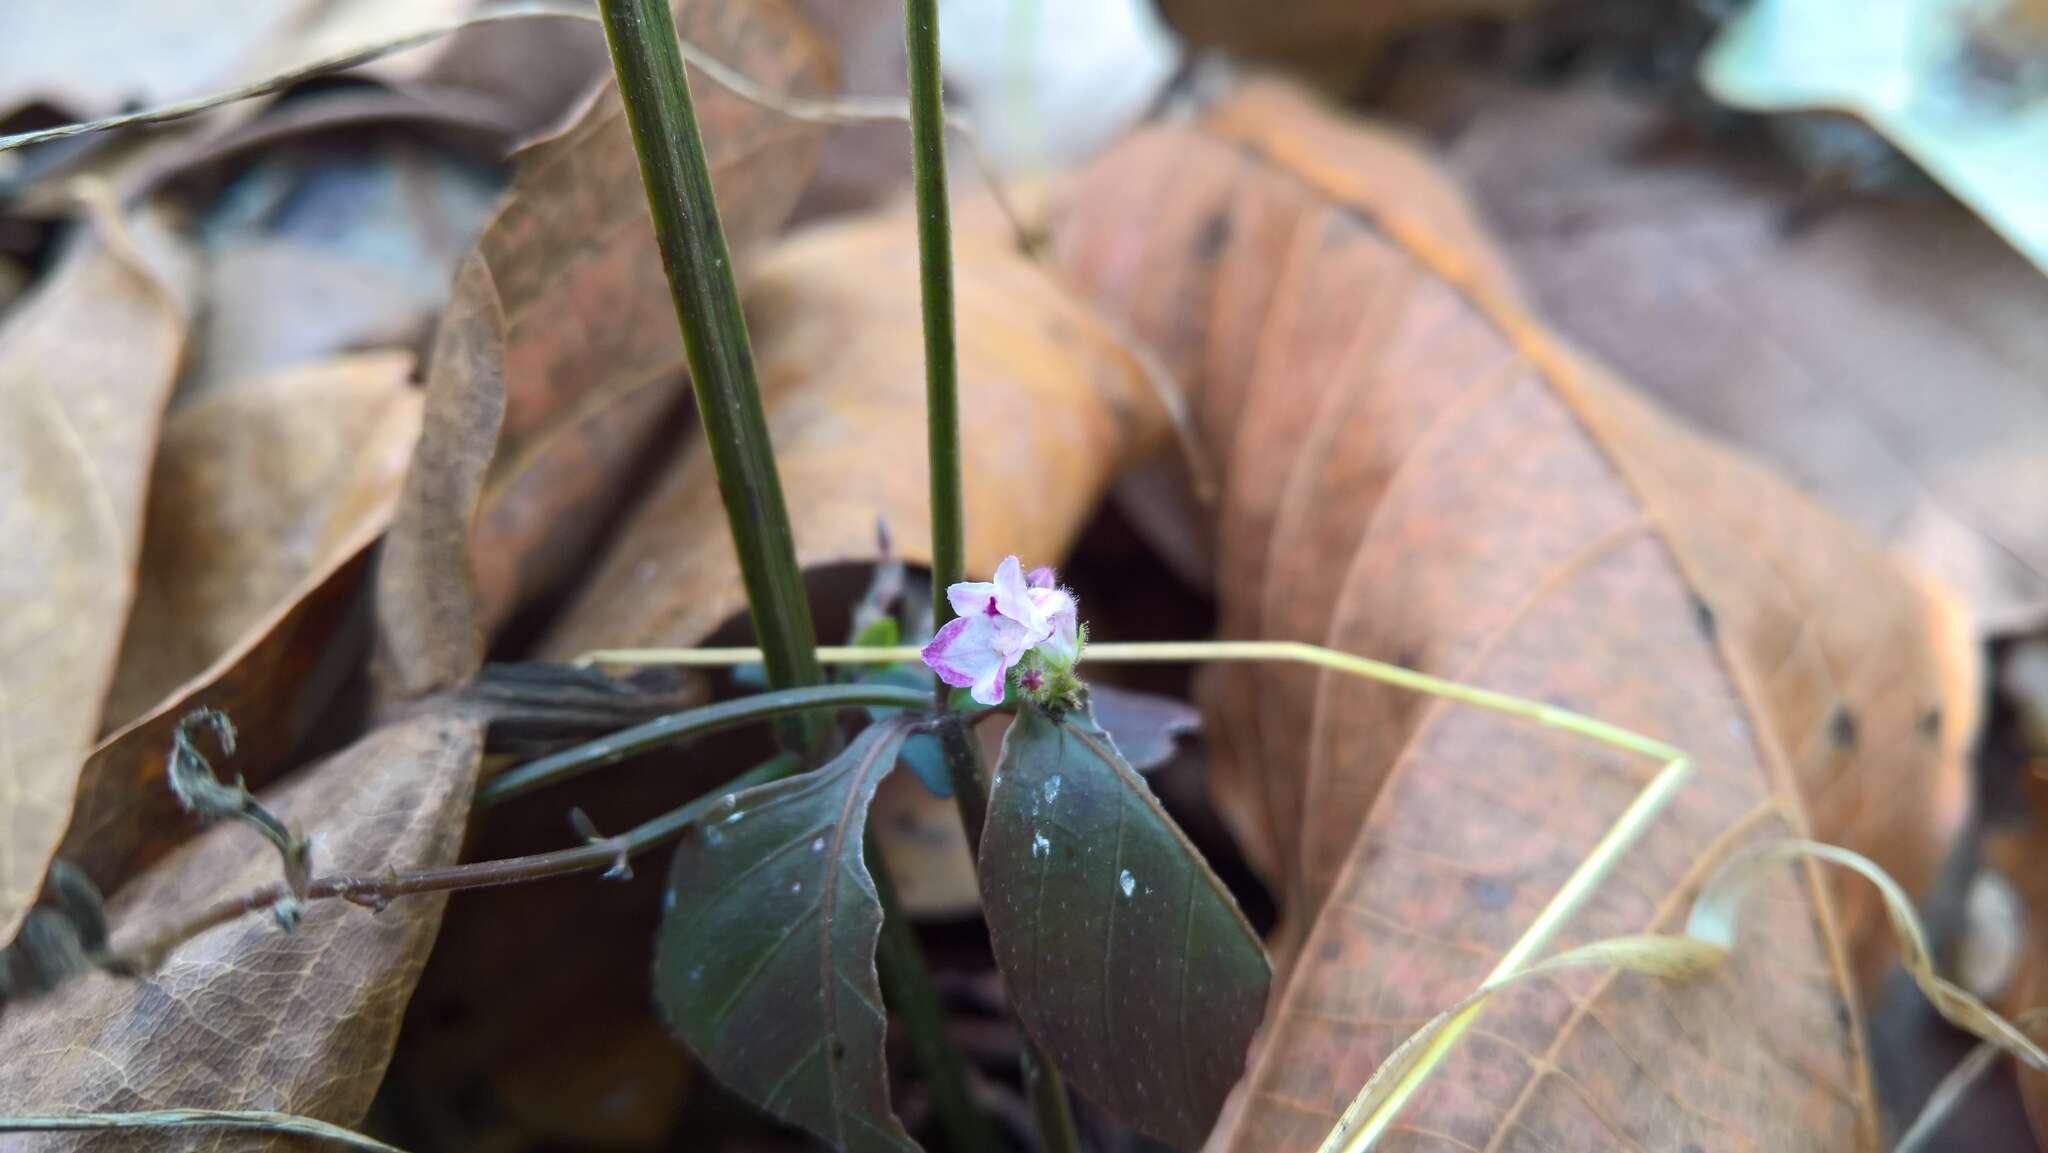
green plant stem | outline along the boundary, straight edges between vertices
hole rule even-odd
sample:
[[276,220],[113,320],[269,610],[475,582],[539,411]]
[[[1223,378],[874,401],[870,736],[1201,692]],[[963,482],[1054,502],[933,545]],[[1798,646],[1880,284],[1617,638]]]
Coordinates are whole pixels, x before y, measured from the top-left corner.
[[[950,219],[945,158],[945,130],[936,0],[905,0],[905,28],[913,162],[913,180],[918,230],[923,343],[925,354],[933,626],[945,625],[954,616],[945,590],[965,578],[964,524]],[[974,760],[958,753],[971,750],[971,739],[957,719],[942,724],[940,736],[961,817],[971,844],[977,845],[986,808],[986,786],[979,779]],[[963,1104],[978,1129],[988,1130],[988,1121],[969,1100]],[[948,689],[942,683],[934,687],[939,707],[946,707]],[[915,940],[907,940],[904,952],[915,953]]]
[[945,159],[945,123],[939,53],[936,0],[905,0],[905,25],[910,101],[914,191],[918,229],[926,391],[932,550],[932,602],[935,626],[944,624],[954,616],[944,593],[951,584],[965,580],[964,530],[950,220]]
[[[988,778],[978,745],[965,719],[956,715],[941,722],[938,734],[957,808],[973,857],[978,861],[988,805]],[[1062,1075],[1022,1028],[1024,1077],[1046,1153],[1075,1153],[1079,1148],[1069,1100]]]
[[753,722],[807,711],[862,706],[920,709],[929,707],[929,697],[919,690],[895,686],[854,684],[814,686],[768,692],[672,714],[527,762],[492,779],[478,790],[478,804],[492,805],[618,762],[645,750]]
[[600,11],[624,109],[639,159],[655,232],[682,334],[698,410],[709,446],[770,684],[781,688],[817,684],[824,679],[814,653],[815,635],[766,422],[745,322],[694,113],[669,0],[600,0]]
[[988,802],[989,783],[983,762],[967,719],[956,714],[940,721],[937,733],[958,813],[963,825],[971,854],[978,860],[981,837],[985,825]]
[[[299,898],[309,901],[336,897],[377,909],[399,896],[498,886],[597,871],[616,872],[632,857],[675,839],[730,793],[778,780],[803,768],[800,757],[785,752],[729,780],[717,789],[617,836],[596,838],[574,848],[493,861],[401,870],[392,866],[367,874],[337,874],[313,878]],[[154,970],[175,947],[210,929],[294,896],[289,885],[280,882],[212,906],[173,925],[138,946],[117,952],[102,966],[112,972],[137,976]]]
[[876,959],[887,1003],[900,1014],[908,1029],[913,1051],[930,1084],[934,1108],[950,1147],[965,1153],[994,1153],[1002,1147],[992,1123],[973,1098],[965,1061],[947,1032],[942,1004],[896,889],[870,836],[864,850],[884,914]]
[[[774,461],[745,325],[718,216],[667,0],[600,0],[600,9],[647,190],[660,247],[683,334],[701,419],[705,426],[770,683],[781,688],[818,684],[823,676],[814,652],[815,636]],[[900,1007],[910,1022],[950,1136],[969,1153],[994,1150],[993,1135],[969,1096],[959,1058],[949,1048],[936,996],[900,909],[889,912],[885,903],[885,941]],[[931,124],[914,115],[913,135],[938,150],[936,248],[932,248],[927,194],[933,178],[921,143],[917,170],[921,247],[925,249],[927,353],[933,357],[932,251],[949,273],[943,170],[943,121],[937,106],[936,26],[931,1],[926,0]],[[934,538],[951,540],[934,554],[940,573],[961,569],[958,463],[949,278],[943,299],[944,397],[934,402],[933,429],[942,411],[946,421],[950,484],[943,487],[934,467],[933,504]],[[886,903],[895,886],[878,856],[869,869]]]

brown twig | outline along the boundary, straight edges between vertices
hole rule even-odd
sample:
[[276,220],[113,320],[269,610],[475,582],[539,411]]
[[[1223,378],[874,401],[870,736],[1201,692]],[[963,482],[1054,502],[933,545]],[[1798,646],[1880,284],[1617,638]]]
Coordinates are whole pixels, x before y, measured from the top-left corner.
[[[592,872],[628,875],[618,871],[622,861],[675,839],[698,821],[711,806],[734,792],[777,779],[800,767],[796,756],[784,754],[733,778],[722,788],[614,837],[595,837],[578,847],[507,859],[446,866],[320,876],[307,883],[300,899],[307,902],[337,897],[379,912],[394,898],[416,894],[493,887]],[[100,966],[118,975],[137,976],[153,971],[175,948],[213,928],[283,902],[294,895],[288,883],[278,882],[216,904],[168,927],[138,945],[112,953]]]

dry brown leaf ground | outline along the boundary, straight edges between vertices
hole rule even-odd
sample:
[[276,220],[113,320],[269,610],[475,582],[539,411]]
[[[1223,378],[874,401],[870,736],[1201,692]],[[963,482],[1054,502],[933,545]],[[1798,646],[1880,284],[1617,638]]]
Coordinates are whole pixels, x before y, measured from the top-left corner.
[[[1688,748],[1700,774],[1559,943],[1674,926],[1709,861],[1747,839],[1806,828],[1875,855],[1912,887],[1929,884],[1964,813],[1962,751],[1973,721],[1975,652],[1951,605],[1900,572],[1870,543],[1753,466],[1684,432],[1528,318],[1460,201],[1407,146],[1270,88],[1246,91],[1193,131],[1158,131],[1104,160],[1081,188],[1063,237],[1067,267],[1189,373],[1205,428],[1227,445],[1218,577],[1226,633],[1309,640],[1582,710]],[[1280,890],[1290,924],[1275,943],[1290,978],[1277,998],[1247,1084],[1212,1148],[1312,1148],[1376,1062],[1424,1018],[1472,988],[1646,781],[1649,769],[1573,740],[1354,681],[1289,671],[1217,673],[1208,701],[1220,802]],[[1879,1138],[1856,1020],[1852,954],[1874,976],[1886,931],[1868,894],[1804,880],[1775,892],[1734,969],[1703,988],[1668,991],[1634,978],[1566,982],[1511,995],[1411,1108],[1394,1145],[1613,1147],[1746,1144],[1870,1149]]]
[[151,462],[189,324],[188,269],[180,241],[152,216],[124,224],[111,205],[102,205],[60,271],[10,314],[0,339],[0,493],[0,530],[10,542],[8,564],[1,566],[0,673],[0,804],[5,808],[7,836],[0,843],[0,936],[11,937],[40,886],[50,854],[63,834],[81,766],[97,732],[135,586]]
[[[249,917],[209,932],[179,949],[156,973],[132,981],[93,973],[0,1017],[0,1100],[11,1115],[49,1109],[119,1111],[165,1108],[261,1109],[306,1114],[348,1126],[358,1123],[383,1075],[404,1006],[437,935],[445,895],[406,899],[377,916],[339,900],[313,902],[297,932],[285,935],[268,917]],[[457,860],[481,751],[481,733],[470,719],[429,713],[379,730],[264,796],[265,802],[311,837],[322,869],[372,872],[393,861],[443,865]],[[214,900],[275,881],[278,859],[245,825],[227,822],[182,848],[122,892],[109,910],[121,932],[139,940]],[[256,1141],[204,1131],[178,1135],[101,1135],[91,1148],[285,1148],[284,1137]]]
[[[1224,634],[1310,640],[1565,705],[1688,747],[1699,773],[1558,943],[1675,926],[1710,863],[1748,841],[1805,830],[1863,851],[1924,889],[1964,818],[1977,648],[1964,610],[1777,479],[1656,412],[1631,384],[1752,447],[1907,556],[1937,556],[1993,629],[2035,622],[2042,601],[2030,488],[2040,285],[1953,213],[1857,208],[1805,236],[1776,231],[1787,190],[1698,153],[1645,154],[1643,111],[1594,99],[1453,101],[1452,169],[1476,184],[1475,210],[1439,164],[1396,134],[1336,118],[1277,87],[1254,85],[1197,125],[1138,133],[1082,179],[1056,220],[1059,277],[1016,253],[987,204],[962,205],[957,227],[971,569],[1065,557],[1123,467],[1158,451],[1169,425],[1125,328],[1185,382],[1224,489],[1209,534]],[[366,321],[300,345],[253,316],[266,292],[253,266],[217,259],[207,354],[170,415],[194,279],[148,218],[86,238],[0,330],[0,529],[18,541],[1,618],[0,922],[26,909],[54,849],[108,888],[129,936],[275,874],[276,861],[240,826],[193,838],[162,780],[171,726],[194,704],[227,708],[246,738],[229,771],[273,782],[363,653],[352,640],[373,542],[398,508],[377,575],[383,700],[403,703],[466,682],[519,616],[568,596],[540,650],[702,642],[745,614],[715,481],[696,441],[650,473],[682,403],[681,351],[616,95],[603,83],[512,162],[511,186],[456,279],[422,395],[408,380],[422,300],[354,291]],[[1216,802],[1282,904],[1273,1014],[1211,1149],[1311,1149],[1379,1057],[1487,971],[1654,770],[1581,741],[1319,673],[1235,667],[1204,677]],[[1886,948],[1870,894],[1799,873],[1765,893],[1728,970],[1684,989],[1632,977],[1562,977],[1504,995],[1396,1126],[1386,1149],[1876,1149],[1882,1136],[1857,1011]],[[441,919],[440,899],[408,899],[380,917],[324,901],[292,938],[256,918],[205,934],[140,983],[95,976],[0,1017],[0,1108],[266,1107],[357,1123],[378,1086]],[[927,537],[915,239],[901,208],[775,239],[815,169],[826,134],[699,81],[696,93],[743,282],[801,559],[823,587],[876,559],[879,520],[915,562]],[[658,867],[636,886],[510,890],[462,904],[408,1025],[397,1098],[490,1093],[515,1136],[660,1142],[698,1088],[646,1017],[644,944],[660,892]],[[560,795],[468,825],[482,742],[476,723],[419,707],[263,792],[315,834],[322,871],[447,861],[561,845]],[[1182,0],[1162,6],[1186,28],[1331,74],[1417,14],[1295,0],[1252,12]],[[684,0],[681,32],[771,90],[831,91],[834,54],[786,0]],[[256,24],[180,65],[208,76],[386,28],[404,5],[354,0],[282,32]],[[958,833],[916,793],[875,810],[904,829],[891,859],[932,873],[905,893],[927,911],[961,910]],[[440,127],[489,133],[550,120],[531,91],[460,115],[430,90],[474,65],[452,49],[380,71]],[[283,121],[87,164],[137,187],[192,173],[320,119],[288,106]],[[707,770],[694,750],[578,794],[608,828],[686,796]],[[547,91],[575,91],[592,58],[507,37]],[[1945,373],[2018,416],[1987,430],[1979,403],[1927,407],[1918,380]],[[245,382],[215,369],[364,344],[389,348]],[[1621,371],[1614,376],[1545,329],[1539,310]],[[620,1085],[638,1086],[631,1111],[599,1108]]]
[[[567,124],[521,151],[508,195],[460,273],[429,382],[427,433],[380,581],[387,627],[381,641],[387,690],[407,697],[458,682],[476,669],[487,634],[524,604],[547,592],[583,560],[641,455],[684,390],[682,349],[646,211],[631,139],[614,86],[607,79],[588,95]],[[739,260],[780,226],[813,167],[823,130],[754,105],[715,85],[700,82],[699,112],[726,229]],[[830,51],[780,0],[695,0],[679,6],[679,33],[771,90],[813,91],[831,84]],[[471,588],[449,588],[444,573],[467,570]]]
[[1538,310],[1568,336],[1695,426],[1754,453],[1811,494],[1959,592],[1987,632],[2024,631],[2041,624],[2048,600],[2048,464],[2040,450],[2048,423],[2048,281],[1963,208],[1931,198],[1861,198],[1808,210],[1804,184],[1771,158],[1706,139],[1697,126],[1651,102],[1585,87],[1548,90],[1433,71],[1396,90],[1391,103],[1442,138],[1449,164],[1467,183]]
[[[799,562],[807,569],[874,561],[877,523],[885,523],[908,561],[923,563],[929,540],[916,242],[912,218],[900,211],[797,233],[762,260],[745,290],[770,429],[791,514]],[[1165,437],[1165,414],[1127,348],[1044,270],[1015,252],[999,217],[985,205],[956,223],[968,571],[989,573],[1007,553],[1052,561],[1063,556],[1123,461],[1149,453]],[[543,648],[559,660],[597,647],[693,645],[745,610],[745,600],[708,454],[693,444],[649,493]]]
[[[141,928],[276,869],[249,836],[214,835],[202,867],[187,853],[144,869],[191,834],[164,782],[164,757],[176,719],[198,703],[224,708],[242,725],[240,753],[227,768],[259,784],[275,775],[328,703],[307,688],[340,684],[359,656],[338,631],[360,599],[364,549],[380,532],[419,422],[419,395],[406,385],[410,355],[396,351],[290,371],[271,381],[210,389],[182,409],[165,437],[151,512],[159,517],[119,698],[127,724],[86,759],[87,745],[57,756],[29,741],[5,772],[22,797],[0,876],[19,873],[24,907],[55,844],[109,891],[141,873],[116,904]],[[459,596],[472,549],[495,566],[484,607],[458,606],[475,630],[453,645],[445,598],[412,618],[427,627],[398,630],[432,674],[401,686],[406,696],[465,680],[481,658],[482,631],[546,585],[545,551],[561,533],[589,535],[591,521],[568,514],[624,470],[588,397],[607,402],[603,345],[582,365],[553,363],[542,345],[583,334],[548,305],[550,292],[581,300],[614,282],[612,301],[642,299],[630,284],[654,285],[643,329],[662,347],[628,374],[673,398],[681,361],[623,125],[607,84],[551,150],[540,145],[479,249],[509,280],[511,369],[491,339],[501,284],[458,292],[436,371],[468,389],[509,376],[511,450],[500,454],[499,423],[442,419],[424,459],[475,457],[468,504],[486,511],[474,535],[458,482],[435,489],[415,467],[411,504],[438,502],[455,539],[441,554],[386,550],[384,573]],[[97,979],[53,1006],[10,1012],[6,1027],[53,1037],[60,1016],[101,1013],[125,1041],[161,1050],[147,1057],[101,1046],[100,1073],[159,1059],[173,1080],[128,1098],[81,1063],[6,1086],[9,1112],[50,1105],[247,1104],[276,1080],[268,1103],[355,1123],[368,1101],[439,920],[439,901],[424,901],[352,952],[350,929],[252,946],[272,930],[255,921],[208,935],[197,948],[304,955],[303,987],[268,990],[263,968],[191,991],[251,1005],[275,991],[286,1003],[237,1013],[233,1046],[253,1056],[184,1095],[176,1043],[194,1028],[189,1017],[136,1022],[135,987]],[[117,525],[81,519],[78,546],[100,548],[95,581],[52,581],[47,593],[78,602],[62,610],[113,628],[103,655],[69,661],[86,679],[111,670],[141,545],[143,488],[185,331],[185,308],[173,299],[156,325],[141,314],[165,293],[99,244],[84,244],[83,271],[45,286],[54,303],[17,313],[6,346],[24,415],[8,431],[31,436],[42,423],[48,373],[69,374],[59,398],[91,404],[86,463],[112,477],[82,476],[68,510],[130,521],[138,541],[122,547]],[[426,715],[359,745],[381,776],[354,780],[346,758],[283,787],[359,793],[377,830],[332,833],[324,868],[452,860],[463,834],[478,740],[470,725]],[[801,188],[818,132],[714,89],[702,106],[725,194],[748,207],[730,217],[739,231],[771,232]],[[823,84],[831,74],[824,48],[778,4],[700,1],[684,6],[684,32],[772,88]],[[292,1004],[332,986],[353,990],[302,1038],[290,1034]],[[101,685],[66,692],[79,723],[98,727]],[[64,578],[71,560],[6,569],[8,573]],[[644,437],[646,406],[609,436]],[[346,816],[353,810],[329,797],[307,811]],[[49,468],[22,480],[48,486],[68,474]],[[83,336],[118,319],[119,341]],[[65,727],[69,713],[49,709],[37,723]],[[113,387],[155,391],[126,399],[98,394]],[[276,435],[256,435],[265,413],[281,421]],[[390,597],[380,611],[388,625],[406,598]],[[107,308],[133,299],[134,316],[112,317]],[[452,758],[440,747],[459,736],[468,751]],[[38,452],[65,448],[64,438],[43,436]],[[88,485],[108,486],[108,500],[88,499]],[[277,1047],[290,1063],[257,1060]],[[8,496],[10,512],[37,506]],[[55,787],[63,803],[35,801]]]
[[157,451],[136,597],[103,721],[109,730],[140,716],[182,683],[207,668],[307,578],[345,564],[384,531],[420,429],[420,399],[410,380],[414,358],[400,350],[318,363],[225,388],[179,408],[166,423]]

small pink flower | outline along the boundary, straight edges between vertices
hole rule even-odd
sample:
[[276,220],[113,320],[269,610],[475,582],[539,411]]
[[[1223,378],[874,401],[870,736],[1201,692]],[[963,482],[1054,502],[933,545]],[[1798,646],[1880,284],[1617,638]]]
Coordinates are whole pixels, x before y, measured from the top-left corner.
[[1036,647],[1048,661],[1062,669],[1071,668],[1079,654],[1079,632],[1078,607],[1072,595],[1063,589],[1032,587],[1030,593],[1051,629],[1050,635]]
[[970,688],[974,700],[992,706],[1003,702],[1005,678],[1029,650],[1040,648],[1063,668],[1070,667],[1078,650],[1078,614],[1072,595],[1054,586],[1050,568],[1035,569],[1027,580],[1017,557],[1009,556],[999,565],[993,582],[958,582],[948,588],[947,597],[957,617],[946,624],[922,651],[923,659],[947,685]]

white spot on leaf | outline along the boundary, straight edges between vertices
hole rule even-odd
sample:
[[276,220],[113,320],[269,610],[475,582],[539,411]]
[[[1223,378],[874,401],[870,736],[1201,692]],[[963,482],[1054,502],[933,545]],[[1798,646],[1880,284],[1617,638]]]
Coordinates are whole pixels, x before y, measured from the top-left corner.
[[1133,895],[1136,883],[1133,875],[1128,869],[1120,871],[1119,883],[1122,892],[1127,898]]

